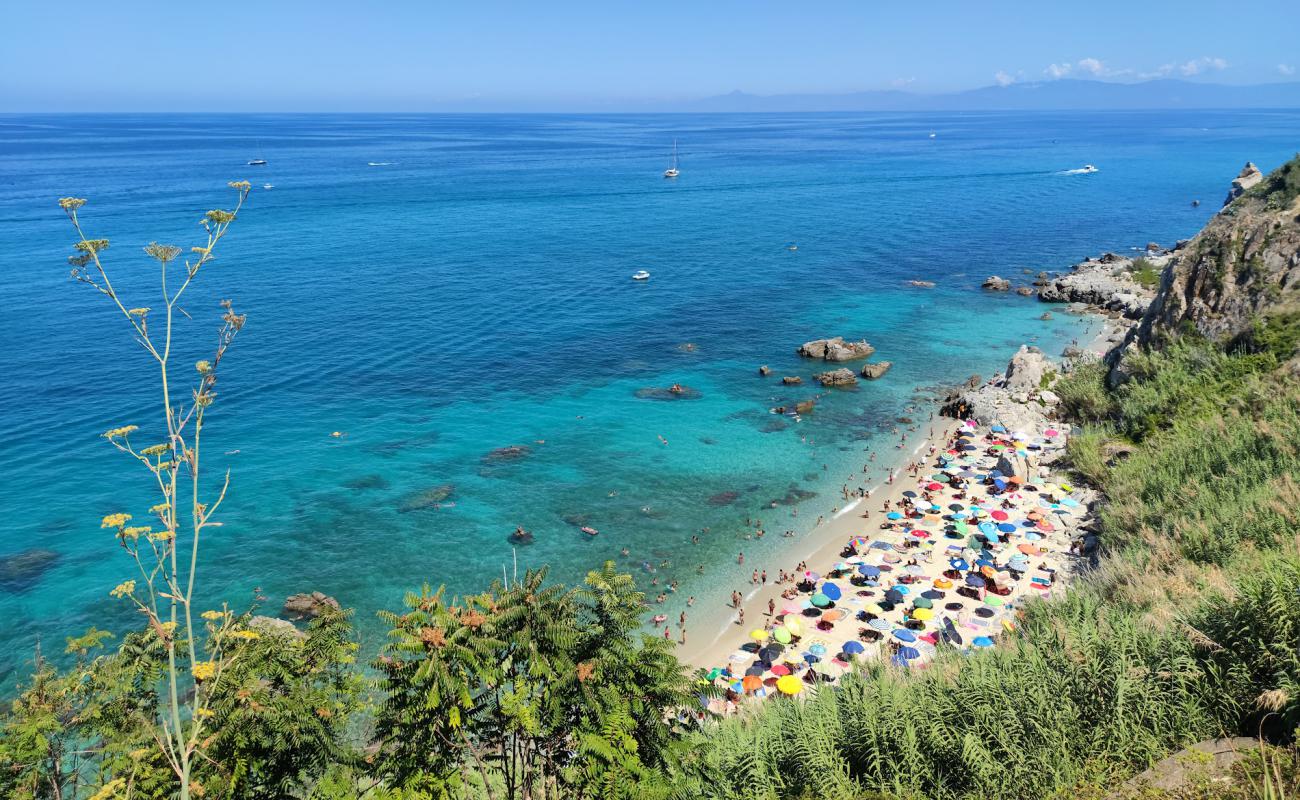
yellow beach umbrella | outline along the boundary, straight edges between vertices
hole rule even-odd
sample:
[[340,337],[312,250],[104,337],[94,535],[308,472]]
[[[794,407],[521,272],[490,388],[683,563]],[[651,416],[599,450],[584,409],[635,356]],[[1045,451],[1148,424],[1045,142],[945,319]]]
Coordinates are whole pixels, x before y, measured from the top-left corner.
[[753,629],[750,634],[751,638],[759,642],[765,641],[768,637],[768,631],[761,629]]
[[909,615],[914,619],[925,621],[932,619],[934,615],[933,609],[927,608],[915,608]]
[[782,625],[794,635],[799,635],[802,631],[802,625],[797,618],[793,618],[787,617]]
[[786,695],[794,695],[800,692],[803,688],[803,682],[798,678],[792,675],[786,675],[779,678],[776,683],[777,690]]

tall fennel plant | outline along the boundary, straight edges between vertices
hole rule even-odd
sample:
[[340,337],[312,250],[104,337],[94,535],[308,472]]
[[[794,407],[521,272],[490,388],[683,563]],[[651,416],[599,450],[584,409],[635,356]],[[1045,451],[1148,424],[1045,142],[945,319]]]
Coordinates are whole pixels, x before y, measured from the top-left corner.
[[[205,721],[213,715],[210,704],[223,672],[238,656],[240,642],[258,635],[237,625],[237,616],[228,610],[195,612],[193,601],[203,532],[221,524],[214,518],[231,484],[228,470],[211,501],[200,496],[201,441],[206,411],[216,399],[217,370],[229,346],[245,324],[246,316],[235,312],[229,299],[221,302],[222,313],[214,355],[195,364],[197,378],[186,398],[176,389],[181,380],[174,372],[173,333],[182,298],[214,254],[252,189],[246,180],[227,184],[237,193],[234,208],[206,211],[202,223],[207,239],[184,256],[179,246],[152,243],[143,249],[158,264],[161,295],[160,315],[148,306],[131,306],[118,293],[101,258],[110,241],[88,236],[78,213],[87,200],[68,196],[58,201],[79,236],[70,259],[74,279],[95,289],[115,305],[158,370],[164,441],[140,447],[131,441],[138,425],[119,426],[102,434],[111,444],[143,466],[154,479],[161,501],[149,510],[159,525],[131,525],[132,515],[118,512],[104,517],[100,528],[112,530],[138,569],[139,578],[122,582],[111,593],[134,604],[166,649],[165,699],[153,736],[179,782],[179,797],[188,800],[193,790],[192,775],[205,741]],[[161,330],[149,320],[162,316]]]

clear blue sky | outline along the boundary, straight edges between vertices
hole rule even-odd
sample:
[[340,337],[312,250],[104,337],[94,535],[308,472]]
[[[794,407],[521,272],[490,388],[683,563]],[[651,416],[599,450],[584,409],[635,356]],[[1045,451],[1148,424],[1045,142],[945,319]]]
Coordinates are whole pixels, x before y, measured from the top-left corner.
[[1152,2],[1148,0],[989,2],[970,0],[697,0],[693,2],[597,1],[391,0],[262,0],[255,2],[12,0],[5,6],[0,62],[0,110],[432,110],[478,104],[493,108],[623,107],[741,91],[760,94],[829,93],[888,88],[935,92],[1065,76],[1125,81],[1163,75],[1230,84],[1300,79],[1300,0]]

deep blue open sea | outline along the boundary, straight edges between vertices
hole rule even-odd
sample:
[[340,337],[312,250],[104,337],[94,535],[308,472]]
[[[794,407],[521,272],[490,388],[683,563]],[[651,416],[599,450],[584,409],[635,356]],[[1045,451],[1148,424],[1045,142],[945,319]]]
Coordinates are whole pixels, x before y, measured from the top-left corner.
[[[839,485],[877,449],[876,470],[893,461],[896,417],[928,418],[927,397],[973,373],[989,376],[1026,340],[1055,353],[1092,323],[1059,312],[1047,323],[1036,300],[981,292],[979,282],[992,272],[1027,282],[1026,270],[1060,269],[1088,254],[1189,237],[1218,209],[1229,181],[1248,158],[1268,170],[1297,150],[1300,115],[1294,112],[1088,113],[1084,114],[507,116],[338,115],[0,116],[0,264],[7,316],[0,345],[0,677],[11,682],[41,636],[49,650],[90,624],[121,630],[138,619],[107,592],[133,569],[98,520],[114,510],[147,517],[150,478],[98,437],[113,425],[140,424],[142,444],[157,437],[157,393],[150,361],[103,298],[67,278],[72,233],[55,200],[68,194],[90,199],[82,214],[90,235],[112,239],[106,260],[129,306],[159,306],[146,242],[197,244],[201,212],[229,204],[226,180],[248,178],[259,188],[185,305],[178,372],[209,353],[221,298],[232,297],[249,320],[221,370],[221,396],[206,429],[207,474],[228,466],[234,479],[221,527],[204,546],[203,595],[244,604],[259,587],[273,607],[289,592],[320,589],[352,607],[370,653],[382,637],[374,613],[425,582],[471,591],[514,566],[550,564],[554,578],[572,581],[610,557],[649,583],[682,582],[668,614],[689,594],[717,599],[772,556],[838,502]],[[894,367],[883,380],[827,394],[801,423],[769,413],[770,407],[815,396],[813,387],[782,388],[779,375],[813,373],[793,352],[806,339],[835,334],[868,339]],[[444,507],[411,509],[412,498],[435,487],[453,487]],[[661,178],[674,137],[680,144],[682,176]],[[513,551],[508,536],[520,524],[534,532],[536,543]],[[745,517],[764,517],[769,536],[745,541]],[[661,399],[657,391],[675,382],[695,390],[688,399]],[[529,448],[515,460],[488,455],[511,444]],[[802,497],[797,519],[770,501]],[[1061,174],[1088,162],[1100,173]],[[907,279],[935,281],[933,290],[907,286]]]

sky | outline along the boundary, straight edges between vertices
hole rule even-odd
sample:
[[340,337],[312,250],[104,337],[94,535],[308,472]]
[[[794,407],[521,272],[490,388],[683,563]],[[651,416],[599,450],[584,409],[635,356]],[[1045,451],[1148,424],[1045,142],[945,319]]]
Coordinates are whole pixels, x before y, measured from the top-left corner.
[[605,108],[625,110],[740,91],[756,94],[833,93],[896,88],[925,94],[1006,83],[1075,78],[1128,81],[1162,77],[1241,84],[1300,80],[1300,0],[1154,2],[1126,0],[1004,2],[961,0],[697,0],[693,2],[484,0],[348,0],[224,0],[220,3],[126,0],[8,0],[0,58],[0,111],[401,111],[469,109],[563,110]]

